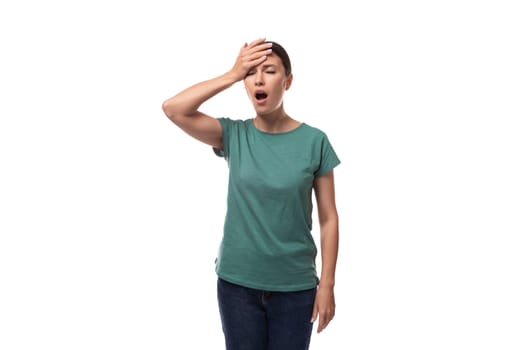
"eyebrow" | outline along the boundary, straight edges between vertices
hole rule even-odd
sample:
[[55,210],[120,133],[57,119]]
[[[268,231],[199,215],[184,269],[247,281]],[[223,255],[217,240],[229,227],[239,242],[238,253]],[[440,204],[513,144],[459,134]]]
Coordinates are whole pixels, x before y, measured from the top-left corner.
[[[277,69],[278,65],[276,64],[264,64],[260,67],[262,67],[262,69],[271,68]],[[250,71],[252,71],[257,68],[253,67]]]

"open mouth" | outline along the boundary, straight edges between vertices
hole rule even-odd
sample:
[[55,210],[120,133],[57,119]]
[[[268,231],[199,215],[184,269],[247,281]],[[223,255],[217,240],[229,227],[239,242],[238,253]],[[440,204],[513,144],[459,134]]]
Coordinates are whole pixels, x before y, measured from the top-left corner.
[[267,98],[268,95],[264,92],[257,92],[255,95],[256,100],[262,100],[266,98]]

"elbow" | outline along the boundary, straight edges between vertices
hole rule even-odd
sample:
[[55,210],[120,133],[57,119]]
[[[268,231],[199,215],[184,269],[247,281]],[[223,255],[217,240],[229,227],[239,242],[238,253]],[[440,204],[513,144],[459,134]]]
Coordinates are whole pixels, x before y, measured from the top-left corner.
[[167,100],[162,103],[162,109],[166,116],[171,119],[171,115],[173,115],[173,108],[172,104],[170,100]]
[[176,104],[170,98],[162,103],[162,109],[164,113],[173,123],[177,124],[178,117]]
[[326,223],[329,224],[333,224],[338,225],[339,219],[339,217],[338,212],[334,204],[334,206],[330,208],[325,210],[321,210],[319,213],[319,222],[322,224]]
[[339,218],[338,214],[336,210],[333,210],[328,213],[323,213],[323,214],[319,216],[319,224],[322,230],[323,231],[336,232],[338,231],[339,223]]

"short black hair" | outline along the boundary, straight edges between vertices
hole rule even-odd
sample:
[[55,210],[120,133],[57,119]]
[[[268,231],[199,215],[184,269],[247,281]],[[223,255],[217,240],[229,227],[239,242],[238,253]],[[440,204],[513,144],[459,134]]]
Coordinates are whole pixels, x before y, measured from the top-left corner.
[[276,54],[281,60],[285,69],[285,75],[288,76],[290,75],[292,71],[291,62],[288,54],[284,48],[279,44],[273,41],[265,41],[268,43],[272,43],[272,53]]

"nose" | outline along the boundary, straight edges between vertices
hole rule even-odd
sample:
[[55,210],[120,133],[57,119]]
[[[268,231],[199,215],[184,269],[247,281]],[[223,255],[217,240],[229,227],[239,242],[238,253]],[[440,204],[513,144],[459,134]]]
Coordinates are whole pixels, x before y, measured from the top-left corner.
[[255,75],[255,84],[256,86],[260,86],[264,85],[263,76],[262,72],[257,72]]

